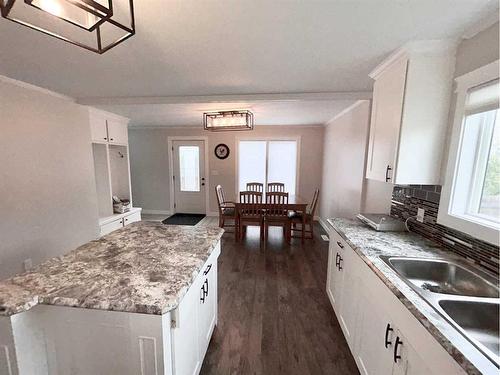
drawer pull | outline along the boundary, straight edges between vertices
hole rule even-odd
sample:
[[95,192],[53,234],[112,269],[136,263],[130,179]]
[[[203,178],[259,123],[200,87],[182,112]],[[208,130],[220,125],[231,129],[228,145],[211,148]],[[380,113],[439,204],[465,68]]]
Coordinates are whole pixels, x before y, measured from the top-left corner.
[[398,336],[396,339],[394,350],[394,363],[397,363],[398,359],[401,359],[401,355],[398,354],[398,349],[399,345],[402,345],[403,343]]
[[389,332],[391,332],[393,331],[393,327],[392,329],[389,322],[386,327],[385,336],[385,348],[388,348],[388,346],[392,345],[392,341],[389,340]]
[[209,293],[209,288],[208,279],[206,279],[200,291],[201,291],[201,295],[200,300],[202,303],[205,303],[205,300]]
[[341,266],[341,261],[342,263],[343,259],[339,254],[338,265],[338,269],[339,271],[343,269],[342,264]]
[[339,241],[337,241],[337,245],[342,249],[344,248],[343,244]]
[[389,175],[389,171],[393,170],[392,169],[389,164],[386,168],[385,181],[388,182],[392,179],[391,178]]
[[208,265],[204,272],[204,275],[207,275],[211,269],[212,265],[210,265],[212,264]]
[[340,256],[337,251],[336,256],[336,260],[335,265],[338,269],[339,264],[339,260]]
[[206,279],[204,285],[205,283],[206,288],[204,289],[205,293],[205,297],[208,297],[209,292],[209,288],[208,279]]

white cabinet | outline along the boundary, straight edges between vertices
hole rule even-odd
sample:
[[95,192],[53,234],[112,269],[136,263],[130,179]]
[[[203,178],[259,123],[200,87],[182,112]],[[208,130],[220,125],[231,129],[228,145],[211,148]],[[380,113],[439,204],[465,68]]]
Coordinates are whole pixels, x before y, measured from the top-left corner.
[[91,132],[91,138],[93,143],[106,143],[122,145],[128,145],[128,119],[106,112],[91,108],[89,111],[89,117]]
[[134,207],[130,211],[123,214],[116,214],[99,220],[100,236],[103,236],[113,231],[121,228],[134,222],[141,220],[141,208]]
[[360,371],[363,375],[400,374],[428,375],[433,374],[459,374],[464,372],[453,359],[359,256],[335,230],[331,230],[328,266],[327,292],[342,330]]
[[396,52],[374,70],[369,76],[375,80],[373,99],[366,173],[366,178],[397,184],[439,184],[442,154],[447,128],[455,58],[455,46],[445,41],[420,41],[408,44]]
[[220,253],[220,242],[203,267],[202,270],[190,288],[179,306],[173,313],[174,326],[172,330],[172,345],[174,353],[173,368],[172,374],[177,375],[195,375],[199,373],[205,355],[215,326],[217,322],[217,259]]

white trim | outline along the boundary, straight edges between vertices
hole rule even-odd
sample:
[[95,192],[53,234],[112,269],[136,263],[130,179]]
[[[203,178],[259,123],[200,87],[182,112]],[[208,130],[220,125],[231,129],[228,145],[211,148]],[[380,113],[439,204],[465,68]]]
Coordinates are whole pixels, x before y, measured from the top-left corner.
[[[200,130],[212,133],[211,131],[205,131],[200,124],[196,125],[186,125],[182,126],[174,125],[171,126],[167,125],[136,125],[132,124],[127,127],[132,130],[160,130],[158,129],[167,130],[186,130],[190,131],[195,130]],[[306,128],[306,129],[317,128],[324,128],[324,124],[296,124],[298,125],[290,124],[277,124],[273,125],[259,124],[255,124],[253,128],[270,127],[291,127],[295,129]]]
[[499,77],[499,60],[491,63],[455,79],[457,83],[457,94],[456,105],[451,136],[445,178],[440,201],[437,220],[439,224],[461,231],[474,237],[498,246],[500,242],[499,230],[490,226],[468,220],[464,217],[450,214],[450,206],[454,196],[455,174],[458,166],[459,158],[458,154],[461,147],[461,139],[462,139],[464,111],[468,89],[477,85],[494,79]]
[[96,97],[78,98],[77,103],[90,106],[101,105],[128,105],[161,104],[209,103],[229,103],[252,102],[278,102],[301,101],[314,101],[323,100],[327,101],[338,100],[349,100],[372,99],[372,91],[339,91],[336,92],[300,93],[266,94],[219,95],[181,96],[169,96],[117,97]]
[[[251,135],[240,135],[242,136],[237,135],[235,138],[235,153],[234,151],[235,159],[235,200],[238,200],[239,188],[239,141],[267,141],[265,142],[273,141],[297,141],[296,169],[296,180],[295,195],[300,195],[299,185],[300,177],[301,148],[301,136],[289,136],[291,137],[283,136],[266,136],[266,137]],[[267,157],[267,152],[268,142],[266,145],[266,159]],[[267,158],[266,160],[266,176],[267,174]]]
[[333,228],[328,223],[326,220],[320,217],[319,216],[318,221],[323,228],[330,237],[330,233]]
[[165,210],[157,210],[143,209],[142,212],[142,214],[159,215],[171,215],[171,211]]
[[209,212],[205,215],[208,217],[217,217],[219,216],[219,212],[217,211],[213,211]]
[[76,102],[76,100],[69,96],[52,91],[29,83],[11,78],[6,76],[0,75],[0,81],[18,86],[27,89],[55,97],[60,99],[65,100],[72,102]]
[[167,141],[169,161],[169,171],[170,203],[170,212],[175,214],[174,203],[175,199],[174,194],[173,169],[173,141],[204,141],[205,159],[205,215],[210,211],[210,181],[209,158],[209,140],[207,136],[168,136]]
[[323,126],[326,127],[332,123],[337,119],[341,117],[354,109],[360,105],[367,102],[371,102],[368,100],[359,100],[354,103],[350,105],[337,114],[325,123]]
[[472,25],[469,29],[464,32],[462,36],[463,39],[470,39],[478,34],[483,31],[494,25],[495,23],[499,22],[499,18],[498,7],[492,11],[486,17]]
[[126,117],[118,115],[114,113],[102,110],[94,107],[88,106],[89,114],[103,117],[107,119],[115,120],[120,122],[124,122],[128,124],[130,121],[130,119]]
[[459,41],[455,39],[440,39],[438,40],[421,40],[409,42],[396,50],[385,59],[369,73],[369,77],[375,79],[390,66],[401,59],[408,58],[413,54],[428,55],[443,55],[454,54]]

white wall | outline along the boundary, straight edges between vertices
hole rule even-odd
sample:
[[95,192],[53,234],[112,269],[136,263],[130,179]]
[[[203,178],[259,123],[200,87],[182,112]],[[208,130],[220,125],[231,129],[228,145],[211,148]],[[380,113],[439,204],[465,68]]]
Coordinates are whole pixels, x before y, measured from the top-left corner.
[[[312,198],[315,189],[321,185],[323,136],[324,130],[323,126],[256,126],[253,131],[243,132],[211,132],[196,128],[129,129],[130,160],[131,164],[132,192],[135,206],[141,207],[145,210],[153,210],[168,211],[170,206],[169,175],[169,159],[167,147],[167,137],[172,136],[201,136],[208,137],[208,143],[210,178],[210,212],[217,212],[217,203],[215,193],[215,185],[222,184],[228,199],[234,200],[236,192],[236,166],[235,153],[237,138],[251,137],[273,138],[288,137],[300,137],[301,143],[299,170],[299,194],[305,198]],[[230,156],[224,160],[217,159],[214,155],[214,147],[220,143],[226,143],[230,149]],[[215,170],[218,175],[212,175]]]
[[359,101],[352,108],[336,118],[327,125],[325,130],[322,183],[322,196],[320,208],[321,218],[326,219],[332,217],[346,217],[351,218],[360,212],[367,212],[388,213],[390,209],[390,202],[393,185],[365,179],[365,170],[370,113],[370,101]]
[[96,238],[98,231],[97,225],[98,215],[87,109],[70,101],[33,89],[20,86],[0,77],[0,210],[2,217],[0,224],[0,279],[22,271],[22,262],[27,258],[31,258],[34,264],[69,251],[82,244]]

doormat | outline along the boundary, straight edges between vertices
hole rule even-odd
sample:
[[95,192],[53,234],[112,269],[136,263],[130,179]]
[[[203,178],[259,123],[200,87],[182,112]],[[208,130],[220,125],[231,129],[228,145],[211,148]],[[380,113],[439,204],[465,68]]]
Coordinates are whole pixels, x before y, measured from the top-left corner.
[[206,215],[202,214],[191,214],[177,213],[167,218],[162,221],[163,224],[172,225],[191,225],[193,226],[200,222]]

